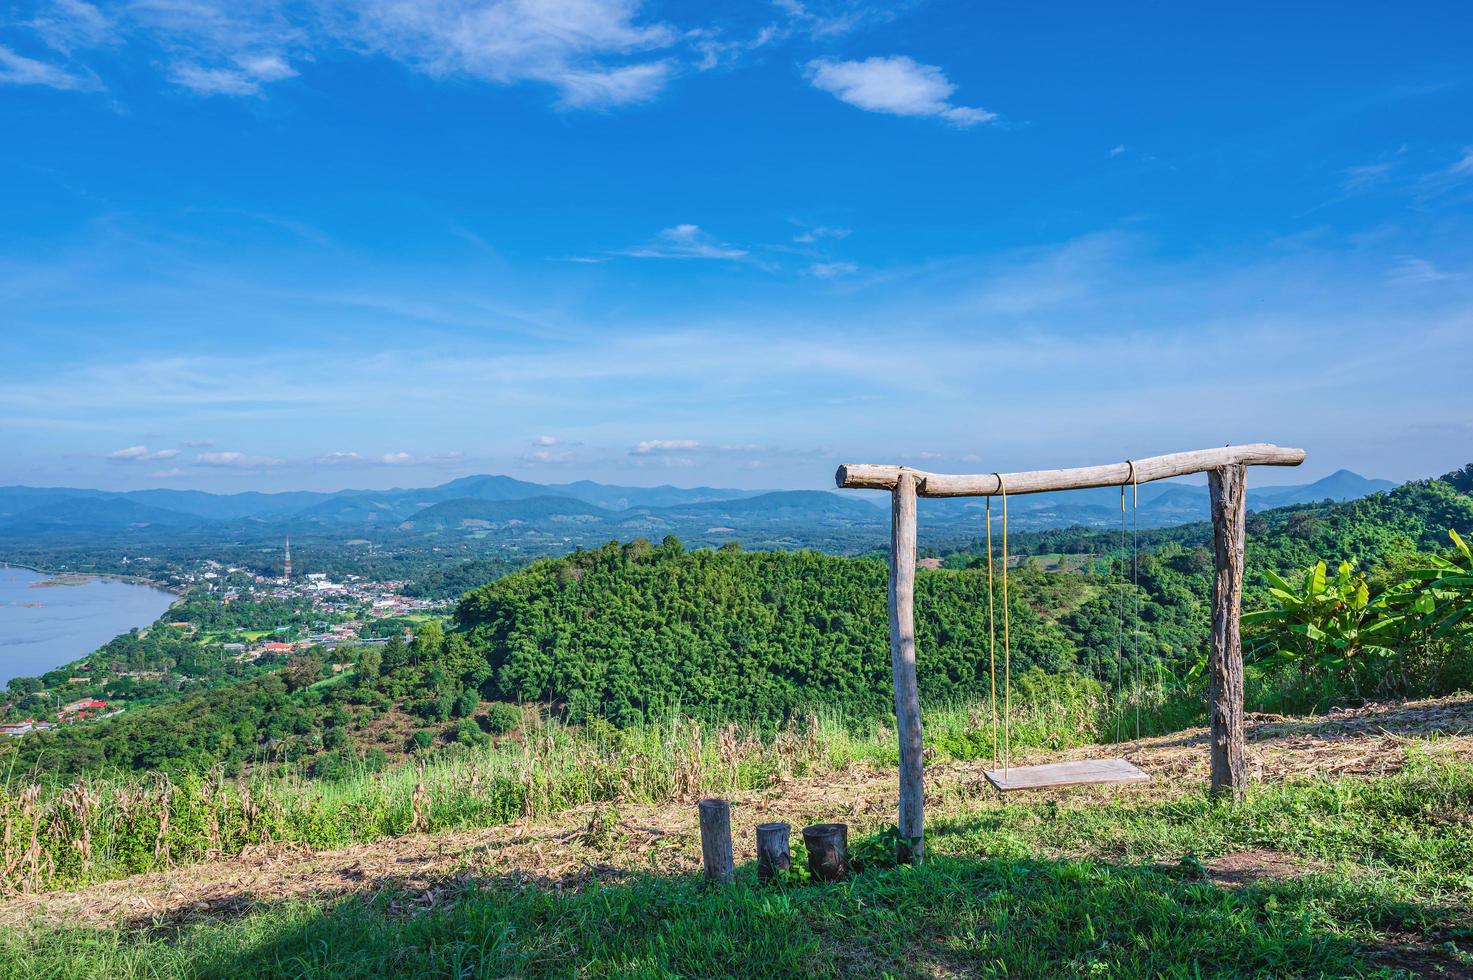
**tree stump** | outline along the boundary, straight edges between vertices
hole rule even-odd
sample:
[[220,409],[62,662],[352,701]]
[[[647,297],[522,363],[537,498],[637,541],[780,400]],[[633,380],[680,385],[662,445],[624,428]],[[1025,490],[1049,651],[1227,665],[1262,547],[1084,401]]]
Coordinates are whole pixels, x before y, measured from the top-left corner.
[[704,870],[707,879],[721,883],[730,883],[734,873],[733,853],[730,829],[730,804],[722,799],[713,798],[699,801],[698,808]]
[[847,825],[842,823],[815,824],[803,829],[804,842],[808,852],[808,868],[815,878],[826,881],[841,881],[849,876],[849,865],[847,851]]
[[756,843],[759,880],[770,880],[791,867],[790,836],[791,829],[789,823],[760,823],[756,829]]

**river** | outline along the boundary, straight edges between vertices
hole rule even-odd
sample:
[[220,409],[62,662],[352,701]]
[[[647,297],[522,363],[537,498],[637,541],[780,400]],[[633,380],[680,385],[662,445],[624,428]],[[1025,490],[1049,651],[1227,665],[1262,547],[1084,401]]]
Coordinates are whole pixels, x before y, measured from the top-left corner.
[[132,628],[150,626],[177,598],[172,594],[150,586],[112,579],[87,577],[86,583],[36,587],[40,583],[59,578],[25,569],[0,566],[0,686],[17,676],[36,676],[89,654],[114,637]]

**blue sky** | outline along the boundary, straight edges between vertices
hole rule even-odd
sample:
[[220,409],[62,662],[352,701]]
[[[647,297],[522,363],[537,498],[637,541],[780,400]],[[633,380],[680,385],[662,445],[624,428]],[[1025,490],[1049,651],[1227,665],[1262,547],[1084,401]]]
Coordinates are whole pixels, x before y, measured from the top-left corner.
[[1051,4],[800,2],[661,4],[621,0],[399,0],[395,2],[151,0],[111,4],[67,0],[0,10],[0,483],[262,489],[418,485],[485,471],[538,480],[822,487],[839,461],[897,462],[959,472],[1081,464],[1247,440],[1305,446],[1307,479],[1343,466],[1394,479],[1436,474],[1473,458],[1473,14],[1464,3]]

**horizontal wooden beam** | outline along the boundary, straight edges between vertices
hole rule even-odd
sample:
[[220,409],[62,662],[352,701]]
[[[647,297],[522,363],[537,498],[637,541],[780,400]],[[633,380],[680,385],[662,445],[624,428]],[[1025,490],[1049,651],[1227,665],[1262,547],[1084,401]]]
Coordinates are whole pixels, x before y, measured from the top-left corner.
[[1114,464],[1077,468],[1019,472],[999,474],[938,474],[891,465],[841,464],[836,473],[836,484],[841,488],[894,489],[902,472],[914,476],[917,496],[929,497],[995,496],[1005,487],[1009,495],[1144,483],[1237,465],[1297,466],[1305,459],[1305,450],[1265,444],[1250,444],[1163,455]]

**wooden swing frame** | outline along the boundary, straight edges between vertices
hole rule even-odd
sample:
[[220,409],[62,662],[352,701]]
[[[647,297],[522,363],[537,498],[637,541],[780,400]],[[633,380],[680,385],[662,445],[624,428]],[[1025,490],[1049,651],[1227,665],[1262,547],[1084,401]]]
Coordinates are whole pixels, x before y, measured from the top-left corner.
[[899,749],[899,830],[914,843],[911,856],[917,864],[924,859],[924,777],[922,734],[915,659],[914,592],[916,565],[916,497],[955,497],[1013,495],[1144,483],[1203,472],[1208,474],[1215,557],[1208,676],[1212,792],[1241,800],[1247,784],[1240,622],[1244,553],[1246,471],[1250,465],[1297,466],[1305,460],[1304,450],[1265,444],[1250,444],[1172,454],[1100,466],[1026,472],[967,475],[939,474],[893,465],[845,464],[836,470],[837,487],[887,490],[892,494],[889,590],[889,616],[892,668]]

